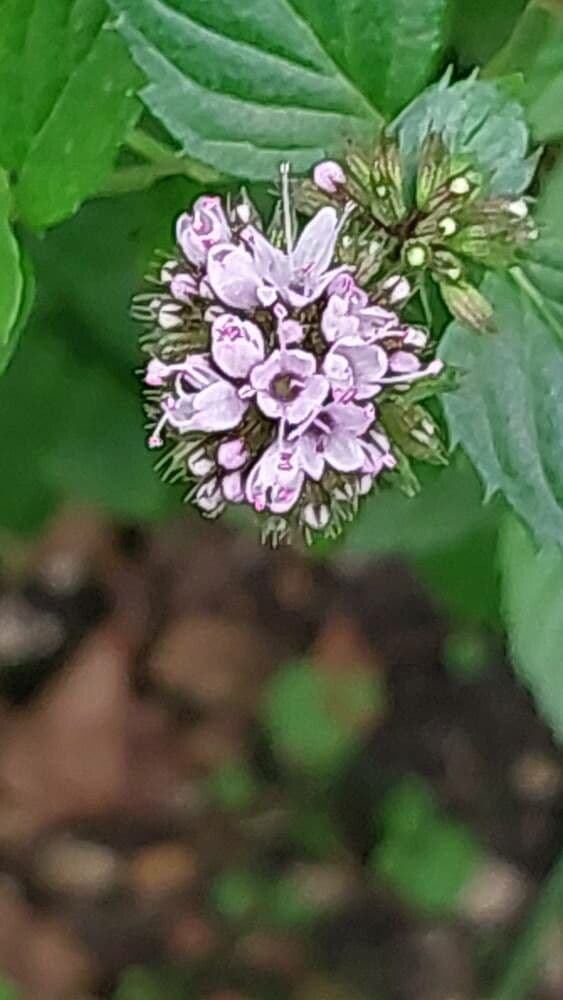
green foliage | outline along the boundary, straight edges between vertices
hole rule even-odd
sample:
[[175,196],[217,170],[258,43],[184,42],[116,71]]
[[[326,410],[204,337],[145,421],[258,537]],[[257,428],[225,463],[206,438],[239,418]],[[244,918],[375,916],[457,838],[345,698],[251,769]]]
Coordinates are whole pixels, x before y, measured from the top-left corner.
[[504,48],[491,63],[490,72],[521,73],[524,81],[521,97],[527,108],[529,121],[535,138],[539,141],[551,141],[563,137],[563,10],[554,4],[531,0],[524,15],[517,24],[511,37]]
[[521,105],[502,87],[495,83],[481,81],[471,78],[450,85],[448,76],[439,83],[423,92],[396,120],[394,128],[399,136],[403,153],[414,174],[421,144],[429,131],[441,132],[450,149],[457,155],[467,155],[472,163],[484,173],[490,195],[515,195],[525,190],[532,180],[537,164],[537,158],[528,156],[529,132]]
[[353,672],[330,676],[304,662],[288,666],[275,674],[269,684],[264,707],[264,719],[275,753],[289,765],[318,780],[334,778],[357,745],[365,724],[379,710],[381,703],[381,691],[375,679]]
[[10,225],[11,196],[6,174],[0,170],[0,369],[4,369],[12,352],[13,346],[19,332],[20,318],[26,311],[26,305],[23,300],[25,283],[22,273],[20,249]]
[[112,996],[114,1000],[170,1000],[196,1000],[197,993],[192,993],[186,973],[169,967],[154,969],[141,966],[131,966],[122,973],[117,987]]
[[388,793],[376,818],[380,840],[371,857],[371,866],[376,875],[389,882],[393,887],[410,905],[435,914],[454,911],[461,891],[474,874],[482,858],[481,849],[466,827],[442,815],[425,783],[415,777],[402,780]]
[[293,5],[312,27],[334,60],[379,111],[386,115],[395,114],[424,87],[437,67],[437,62],[442,52],[446,33],[449,0],[419,0],[415,5],[409,0],[367,0],[360,4],[355,0],[336,0],[329,4],[316,0],[294,0]]
[[211,890],[211,898],[218,912],[227,920],[237,922],[249,918],[258,908],[263,900],[267,896],[269,889],[268,882],[249,870],[232,868],[226,870],[214,880]]
[[234,811],[243,810],[251,806],[256,797],[258,789],[252,772],[244,762],[230,761],[212,775],[209,782],[209,790],[214,800],[225,809]]
[[563,646],[563,625],[562,604],[563,582],[563,552],[559,546],[553,545],[538,550],[529,534],[517,520],[511,517],[507,519],[501,534],[500,561],[502,572],[504,614],[510,641],[514,665],[523,681],[531,690],[542,713],[549,722],[558,738],[563,741],[563,686],[561,682],[561,650]]
[[560,341],[525,294],[505,276],[489,276],[483,288],[496,307],[496,321],[499,332],[495,337],[477,337],[456,323],[450,327],[441,346],[441,354],[445,361],[460,368],[464,375],[460,389],[443,400],[453,442],[462,444],[482,477],[487,497],[500,490],[515,509],[527,522],[538,539],[545,542],[563,542],[563,441],[560,430],[563,413],[563,354]]
[[0,162],[18,173],[15,196],[17,210],[30,225],[40,228],[51,225],[76,211],[82,201],[95,192],[106,178],[127,132],[139,114],[140,106],[135,96],[140,77],[119,37],[107,29],[105,0],[2,0],[0,7]]
[[277,176],[280,161],[289,158],[300,172],[351,137],[373,130],[380,119],[372,106],[335,63],[308,23],[285,0],[253,0],[252,4],[233,5],[217,0],[166,0],[156,9],[150,0],[111,0],[112,9],[119,15],[117,24],[135,59],[150,82],[141,94],[146,104],[187,153],[230,174],[246,178],[269,178]]

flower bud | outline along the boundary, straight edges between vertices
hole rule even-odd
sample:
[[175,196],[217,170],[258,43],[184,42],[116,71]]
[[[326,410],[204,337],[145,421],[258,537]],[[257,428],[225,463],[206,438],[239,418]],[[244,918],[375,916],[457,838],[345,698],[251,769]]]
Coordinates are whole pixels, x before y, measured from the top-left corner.
[[189,304],[196,293],[197,295],[197,284],[193,276],[188,273],[178,273],[172,277],[170,284],[170,290],[173,297],[179,302],[185,304]]
[[219,446],[217,453],[217,460],[220,466],[225,469],[230,471],[234,471],[243,467],[249,458],[249,452],[245,442],[242,438],[238,438],[226,441]]
[[183,324],[181,305],[172,302],[162,304],[158,312],[158,324],[162,330],[167,331],[181,328]]
[[327,526],[330,519],[330,512],[329,507],[325,504],[320,504],[308,503],[303,510],[303,519],[308,526],[314,530],[322,530]]
[[385,297],[388,305],[398,306],[407,301],[411,294],[412,289],[408,279],[400,275],[393,275],[386,279],[382,286],[383,292],[387,293]]
[[313,174],[314,182],[319,189],[324,192],[329,194],[333,194],[337,193],[338,189],[346,183],[346,176],[340,164],[334,161],[323,161],[316,166]]
[[236,470],[223,477],[221,484],[223,494],[226,500],[233,503],[239,503],[243,501],[245,496],[241,473]]
[[194,502],[203,513],[209,516],[217,516],[222,510],[224,506],[224,499],[217,479],[213,478],[200,486],[195,495]]
[[187,459],[187,466],[192,475],[198,477],[203,477],[209,474],[214,468],[214,463],[206,453],[204,449],[200,447],[191,452]]
[[176,228],[177,240],[186,258],[193,264],[199,267],[205,265],[209,251],[216,244],[229,241],[231,237],[231,230],[221,205],[220,198],[213,196],[201,196],[194,204],[192,214],[185,213],[179,217]]
[[465,325],[470,327],[479,332],[485,331],[490,332],[495,332],[495,327],[493,321],[494,310],[489,301],[473,286],[466,282],[460,282],[456,284],[442,281],[439,286],[446,305],[455,318]]

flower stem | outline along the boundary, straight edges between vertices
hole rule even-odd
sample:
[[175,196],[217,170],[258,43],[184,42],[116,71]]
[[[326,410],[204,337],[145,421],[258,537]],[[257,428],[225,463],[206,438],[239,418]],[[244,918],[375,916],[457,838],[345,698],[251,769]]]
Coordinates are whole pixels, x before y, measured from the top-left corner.
[[532,994],[541,960],[541,949],[550,930],[563,915],[563,855],[561,855],[549,875],[541,891],[530,919],[510,952],[506,965],[496,985],[490,995],[489,1000],[526,1000]]

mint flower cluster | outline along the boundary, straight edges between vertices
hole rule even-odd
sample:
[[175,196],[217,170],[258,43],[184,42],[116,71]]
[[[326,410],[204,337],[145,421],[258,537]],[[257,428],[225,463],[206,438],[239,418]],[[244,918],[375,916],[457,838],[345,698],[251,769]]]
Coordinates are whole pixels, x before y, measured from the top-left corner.
[[[207,517],[217,517],[229,505],[247,505],[261,516],[264,539],[275,545],[299,533],[310,543],[316,534],[337,535],[378,481],[400,476],[406,438],[431,456],[439,450],[434,422],[419,404],[411,420],[401,403],[415,385],[432,386],[442,373],[443,363],[433,357],[427,330],[404,321],[398,314],[411,295],[411,284],[398,272],[363,285],[357,268],[346,258],[344,237],[357,209],[352,201],[319,207],[299,233],[287,166],[281,173],[281,202],[267,231],[246,195],[229,205],[214,196],[203,196],[176,222],[177,254],[160,267],[156,290],[136,299],[136,313],[148,326],[142,345],[150,356],[144,372],[151,448],[163,448],[162,469],[168,478],[189,481],[188,499]],[[315,172],[319,190],[342,183],[339,175],[331,179],[335,165],[323,164]],[[394,418],[383,420],[386,405]]]

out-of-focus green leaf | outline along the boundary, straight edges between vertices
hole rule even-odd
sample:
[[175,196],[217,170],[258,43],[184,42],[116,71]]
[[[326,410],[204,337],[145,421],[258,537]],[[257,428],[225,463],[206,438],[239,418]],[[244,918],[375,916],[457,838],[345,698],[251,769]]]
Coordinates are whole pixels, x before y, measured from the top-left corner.
[[453,442],[461,444],[472,459],[483,480],[488,497],[499,490],[530,526],[537,539],[543,542],[563,542],[563,438],[561,434],[563,419],[563,354],[561,342],[526,296],[506,276],[489,276],[482,289],[495,306],[495,316],[499,333],[493,337],[479,337],[455,323],[450,326],[441,345],[440,353],[446,362],[459,368],[464,375],[461,388],[443,399]]
[[403,152],[412,174],[415,169],[421,145],[430,130],[442,133],[450,148],[457,154],[467,154],[473,163],[484,173],[490,194],[507,195],[519,193],[527,189],[534,175],[537,159],[528,155],[529,134],[523,108],[497,83],[479,81],[472,78],[452,84],[446,79],[422,93],[396,120],[394,128],[399,136]]
[[24,279],[22,273],[20,248],[11,228],[10,222],[11,194],[7,176],[0,169],[0,371],[4,369],[10,358],[17,335],[18,322],[24,293]]
[[225,809],[236,811],[243,810],[251,806],[256,797],[258,788],[255,778],[248,766],[242,762],[236,761],[231,761],[215,772],[209,777],[208,788],[214,800]]
[[19,214],[32,225],[41,228],[52,224],[73,213],[84,199],[96,191],[108,175],[118,149],[141,109],[135,95],[140,82],[140,75],[120,38],[106,27],[107,8],[104,0],[0,0],[0,162],[19,174],[15,198]]
[[539,142],[552,141],[563,136],[563,9],[559,5],[541,0],[531,0],[524,14],[517,24],[511,37],[504,48],[491,63],[488,73],[522,73],[525,85],[522,94],[534,136]]
[[538,550],[526,529],[514,517],[506,519],[501,535],[500,560],[502,574],[504,615],[515,667],[519,675],[532,692],[542,714],[552,727],[559,740],[563,740],[563,675],[562,671],[563,627],[563,551],[559,546],[553,545]]
[[112,996],[113,1000],[169,1000],[195,1000],[196,994],[191,991],[188,974],[183,970],[176,970],[171,967],[164,967],[160,969],[153,969],[141,966],[131,966],[121,974],[118,985]]
[[362,93],[385,115],[395,114],[420,92],[436,70],[447,32],[448,0],[372,0],[359,3],[355,0],[334,0],[330,4],[317,0],[293,0],[293,5],[312,27],[343,72],[352,79]]
[[[147,106],[175,138],[186,153],[231,175],[267,180],[278,175],[281,160],[290,160],[298,171],[305,171],[315,162],[340,149],[346,139],[375,132],[382,118],[329,52],[333,46],[317,36],[311,24],[309,6],[281,0],[263,0],[234,4],[219,0],[117,0],[109,0],[117,16],[117,26],[150,84],[141,94]],[[363,43],[362,31],[371,36],[374,2],[355,5],[355,17],[346,21],[353,55],[357,38]],[[331,5],[331,38],[341,41],[340,3]],[[361,77],[372,70],[363,62]],[[315,20],[327,21],[323,12]],[[377,52],[368,57],[376,62]],[[368,95],[376,103],[377,94]]]
[[380,711],[382,694],[376,679],[351,671],[350,675],[330,676],[304,662],[287,666],[274,675],[269,684],[264,705],[264,721],[275,751],[281,759],[304,773],[320,779],[333,778],[357,745],[367,722]]
[[425,783],[413,777],[402,781],[387,794],[376,817],[379,841],[372,854],[371,865],[374,872],[390,884],[410,905],[431,913],[444,914],[454,911],[461,892],[473,876],[483,856],[481,849],[468,829],[461,824],[442,815]]
[[[419,469],[423,488],[415,498],[408,498],[394,490],[382,490],[365,502],[358,517],[349,528],[342,542],[341,550],[347,553],[401,554],[411,558],[443,551],[494,518],[494,512],[483,506],[483,488],[469,462],[458,452],[452,459],[452,463],[444,469]],[[435,516],[438,509],[441,516]]]
[[25,532],[34,530],[51,510],[59,496],[74,497],[96,504],[120,516],[153,518],[175,502],[176,493],[162,485],[152,469],[152,459],[144,443],[142,410],[139,393],[132,375],[129,384],[88,357],[82,357],[67,345],[58,326],[52,327],[47,320],[38,318],[31,325],[13,362],[3,379],[0,395],[0,418],[3,428],[0,449],[5,484],[0,493],[0,526]]
[[219,913],[226,919],[237,922],[246,919],[258,909],[269,893],[269,883],[248,869],[227,869],[214,880],[210,891],[211,899]]
[[527,0],[471,0],[454,0],[452,7],[452,25],[451,40],[462,66],[469,69],[478,64],[484,64],[494,55],[507,40],[518,18],[526,4]]

